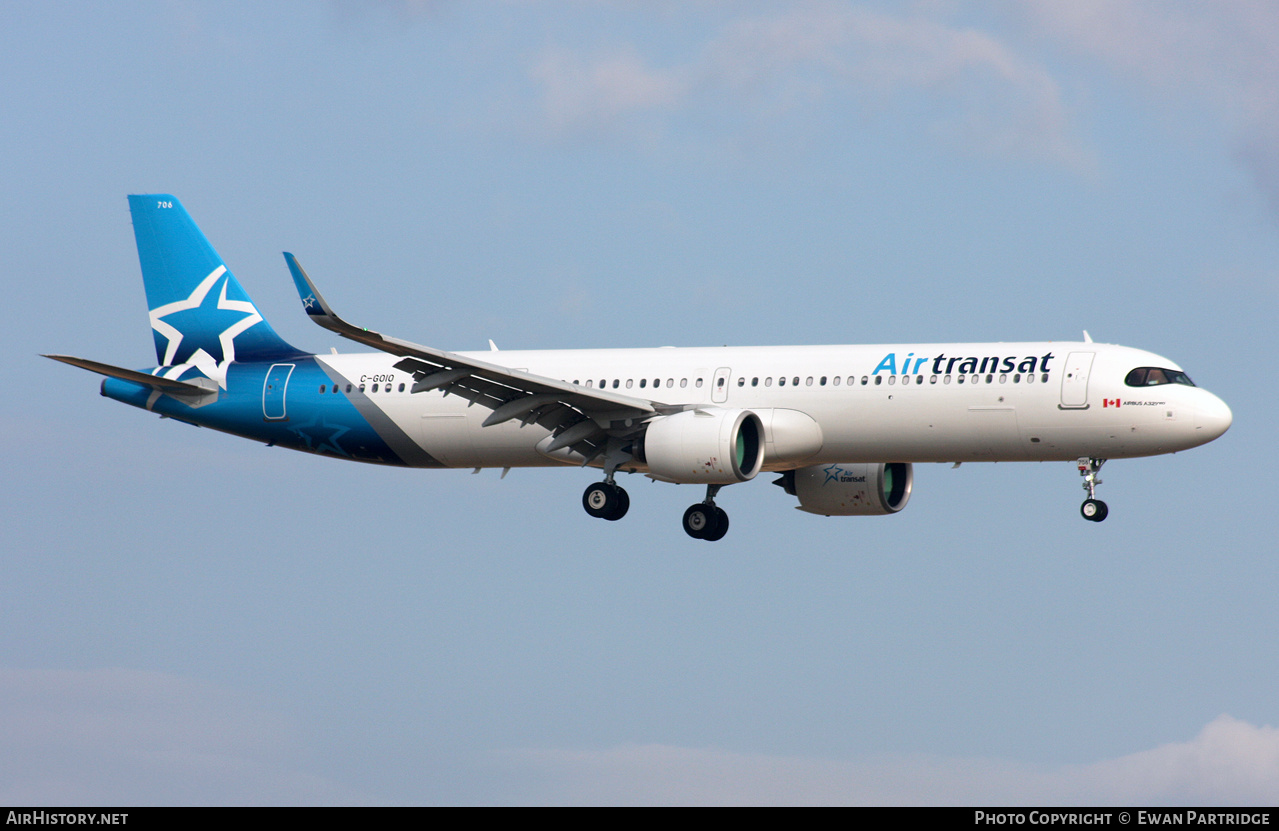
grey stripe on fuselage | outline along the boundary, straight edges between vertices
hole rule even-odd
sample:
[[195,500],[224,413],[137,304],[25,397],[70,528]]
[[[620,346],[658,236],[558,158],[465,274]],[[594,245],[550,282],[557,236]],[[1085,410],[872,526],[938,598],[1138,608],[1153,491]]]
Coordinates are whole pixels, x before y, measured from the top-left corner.
[[324,362],[318,360],[316,362],[337,387],[351,383],[352,391],[343,393],[370,425],[406,466],[429,468],[446,468],[447,466],[429,454],[407,434],[363,392],[359,391],[359,386],[343,376]]

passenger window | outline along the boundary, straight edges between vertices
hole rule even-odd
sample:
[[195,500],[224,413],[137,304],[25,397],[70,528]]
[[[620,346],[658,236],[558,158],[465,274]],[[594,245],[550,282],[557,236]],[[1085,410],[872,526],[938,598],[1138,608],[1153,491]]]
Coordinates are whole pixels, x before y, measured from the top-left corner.
[[888,378],[888,385],[895,385],[896,381],[896,376],[891,374]]
[[797,386],[799,385],[799,377],[797,376],[793,378],[792,385]]
[[819,385],[824,386],[826,385],[827,381],[827,377],[825,376],[821,376],[819,381]]
[[936,384],[938,379],[938,375],[932,375],[931,374],[929,383],[932,384]]
[[786,384],[786,378],[784,377],[780,377],[778,382],[779,386],[785,386]]
[[[876,375],[874,380],[875,385],[881,385],[882,383],[883,376]],[[863,384],[865,384],[865,377],[863,377]]]
[[670,378],[668,378],[666,382],[666,387],[668,388],[672,388],[674,384],[674,379]]
[[647,383],[647,379],[645,378],[640,380],[640,387],[641,389],[645,388]]
[[321,384],[323,385],[320,385],[319,392],[322,394],[326,393],[327,390],[326,385]]
[[620,384],[620,379],[614,379],[612,385],[613,388],[615,389],[619,388]]
[[806,386],[812,386],[814,380],[812,376],[808,376],[805,382]]
[[839,386],[841,381],[841,377],[839,376],[835,376],[832,380],[833,385],[835,386]]
[[681,379],[680,382],[680,387],[682,388],[686,388],[687,384],[687,379]]
[[631,389],[633,385],[633,379],[627,379],[626,382],[626,387],[627,389]]
[[[861,385],[863,385],[864,386],[868,384],[868,377],[866,376],[862,376],[861,381]],[[850,384],[852,383],[851,376],[850,378]]]
[[757,377],[753,377],[751,383],[752,387],[757,387],[759,383],[759,378]]
[[401,382],[398,387],[398,391],[400,392],[404,392],[405,390],[405,383]]
[[745,377],[741,375],[738,379],[738,386],[742,388],[745,384]]
[[766,377],[764,383],[765,387],[771,387],[773,379],[769,376],[770,377]]
[[695,387],[700,389],[703,385],[703,379],[701,378],[697,378],[695,383]]
[[922,375],[917,375],[915,381],[916,385],[922,385],[924,379]]

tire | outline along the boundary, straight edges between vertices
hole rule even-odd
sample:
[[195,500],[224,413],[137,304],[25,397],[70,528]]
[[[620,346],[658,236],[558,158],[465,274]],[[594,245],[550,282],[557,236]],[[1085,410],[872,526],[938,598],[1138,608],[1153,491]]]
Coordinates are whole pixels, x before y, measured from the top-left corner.
[[1089,499],[1083,502],[1080,510],[1083,517],[1088,520],[1095,522],[1101,522],[1108,516],[1108,509],[1105,503],[1099,500]]
[[702,538],[709,541],[717,541],[723,538],[727,533],[729,526],[729,519],[727,513],[721,508],[715,507],[715,526],[713,531],[707,531]]
[[602,516],[603,518],[610,521],[616,521],[625,516],[629,509],[630,505],[629,497],[626,491],[622,488],[618,486],[614,486],[616,503],[610,511]]
[[596,518],[608,518],[610,513],[615,512],[620,498],[615,493],[621,489],[604,483],[594,483],[585,489],[582,500],[584,508],[589,515]]
[[686,510],[683,517],[683,528],[688,535],[696,539],[706,539],[708,534],[714,532],[719,519],[715,513],[715,508],[705,503],[696,503]]

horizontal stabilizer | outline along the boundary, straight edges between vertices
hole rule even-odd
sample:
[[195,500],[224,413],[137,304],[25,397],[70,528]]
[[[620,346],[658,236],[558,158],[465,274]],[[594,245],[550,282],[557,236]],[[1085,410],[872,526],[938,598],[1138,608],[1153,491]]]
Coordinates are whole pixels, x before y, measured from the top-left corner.
[[126,369],[98,362],[71,356],[57,355],[44,355],[42,356],[109,377],[128,381],[152,388],[160,392],[178,396],[195,396],[216,395],[218,390],[217,382],[203,378],[191,381],[184,381],[169,379],[134,370]]

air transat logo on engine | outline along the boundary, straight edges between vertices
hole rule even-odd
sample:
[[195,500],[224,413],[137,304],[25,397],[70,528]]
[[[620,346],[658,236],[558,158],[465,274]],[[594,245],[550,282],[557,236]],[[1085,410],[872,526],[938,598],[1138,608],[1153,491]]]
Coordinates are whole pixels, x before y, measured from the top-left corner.
[[834,464],[827,467],[823,468],[823,472],[826,476],[823,485],[833,482],[842,484],[853,483],[864,483],[866,479],[865,475],[855,476],[838,465]]
[[1050,352],[1040,356],[1007,357],[999,356],[948,356],[943,354],[933,357],[920,357],[911,351],[899,360],[896,352],[889,352],[873,370],[872,375],[883,373],[890,375],[921,375],[921,369],[931,363],[931,373],[935,375],[998,373],[1050,373],[1049,362],[1056,357]]

